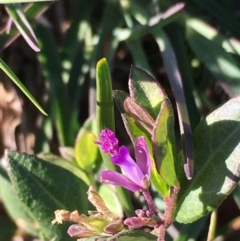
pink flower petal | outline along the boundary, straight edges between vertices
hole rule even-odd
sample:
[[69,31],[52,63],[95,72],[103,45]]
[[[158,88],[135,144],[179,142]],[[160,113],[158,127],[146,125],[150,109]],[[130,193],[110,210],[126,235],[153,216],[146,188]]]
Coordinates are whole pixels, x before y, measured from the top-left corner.
[[144,137],[138,137],[135,144],[135,154],[136,162],[139,167],[144,175],[148,175],[149,178],[150,176],[150,165],[151,163],[149,151],[145,140]]
[[132,182],[121,174],[117,172],[109,170],[105,171],[104,170],[101,174],[101,182],[114,185],[118,185],[124,187],[124,188],[129,190],[133,192],[137,191],[141,189],[142,189],[142,187]]
[[112,157],[111,160],[114,164],[120,166],[123,171],[124,171],[124,175],[128,178],[133,182],[137,184],[141,185],[142,180],[144,176],[143,173],[137,164],[131,157],[128,150],[125,146],[121,146],[119,150],[119,154]]

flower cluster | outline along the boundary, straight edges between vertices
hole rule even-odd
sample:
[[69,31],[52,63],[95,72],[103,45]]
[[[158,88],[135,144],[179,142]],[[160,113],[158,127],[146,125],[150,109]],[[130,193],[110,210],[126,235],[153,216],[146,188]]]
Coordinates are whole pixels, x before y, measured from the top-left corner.
[[88,211],[89,216],[83,215],[79,215],[78,211],[71,212],[64,210],[55,210],[55,218],[52,222],[52,225],[56,223],[61,224],[65,221],[70,221],[76,223],[70,226],[68,230],[69,235],[74,238],[80,238],[96,236],[111,236],[119,232],[123,229],[123,224],[122,219],[113,214],[106,206],[103,199],[101,197],[95,190],[91,185],[87,193],[89,201],[96,207],[97,211]]
[[118,140],[115,135],[114,132],[108,129],[105,129],[100,133],[99,140],[95,142],[100,146],[103,151],[110,154],[112,163],[119,166],[122,170],[123,174],[111,170],[103,171],[101,174],[101,182],[121,186],[133,192],[138,191],[138,190],[143,191],[149,188],[150,182],[150,157],[148,149],[144,137],[140,137],[136,139],[135,146],[135,153],[136,163],[131,157],[128,149],[124,146],[118,147]]
[[100,133],[99,140],[94,143],[99,145],[104,152],[110,154],[112,163],[120,167],[123,173],[121,174],[115,171],[109,170],[103,171],[100,178],[102,183],[118,185],[133,192],[138,191],[142,192],[149,206],[149,210],[136,210],[136,217],[130,217],[124,220],[114,215],[106,206],[103,200],[91,185],[87,193],[89,201],[96,207],[97,211],[88,211],[89,216],[83,215],[79,215],[78,211],[71,212],[63,210],[55,210],[55,220],[51,223],[61,223],[64,221],[71,221],[77,223],[70,226],[68,230],[69,235],[74,238],[82,238],[95,236],[108,237],[120,232],[124,229],[124,225],[131,229],[137,229],[146,226],[153,228],[156,228],[161,221],[158,215],[151,196],[148,189],[150,185],[150,156],[145,139],[142,137],[137,138],[135,144],[135,153],[136,163],[131,157],[128,149],[124,146],[119,147],[118,143],[119,143],[113,131],[106,129]]

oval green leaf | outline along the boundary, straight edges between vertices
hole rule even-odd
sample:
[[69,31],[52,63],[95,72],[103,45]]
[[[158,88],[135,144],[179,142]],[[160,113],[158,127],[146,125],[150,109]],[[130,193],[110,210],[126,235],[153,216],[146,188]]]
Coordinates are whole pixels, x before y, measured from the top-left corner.
[[90,172],[91,174],[95,161],[97,161],[99,152],[99,148],[98,147],[94,142],[96,140],[96,136],[92,133],[88,131],[85,132],[81,134],[81,135],[76,142],[75,147],[75,155],[78,166],[87,172]]
[[180,191],[176,209],[176,221],[183,223],[189,223],[198,219],[207,214],[220,205],[225,198],[229,195],[238,183],[240,175],[240,133],[240,97],[233,98],[226,103],[207,116],[207,118],[201,122],[194,132],[194,145],[195,161],[196,165],[194,178],[190,181],[188,181],[183,177],[181,181],[181,189]]
[[29,214],[39,225],[39,227],[48,239],[59,241],[66,240],[64,241],[72,240],[67,233],[68,223],[61,225],[52,225],[51,222],[54,218],[54,211],[58,209],[63,209],[72,211],[77,210],[81,213],[86,213],[88,208],[87,197],[86,193],[87,187],[84,182],[79,179],[73,174],[66,170],[58,166],[54,165],[35,157],[36,156],[21,153],[11,152],[8,154],[9,160],[9,174],[14,188],[19,199]]

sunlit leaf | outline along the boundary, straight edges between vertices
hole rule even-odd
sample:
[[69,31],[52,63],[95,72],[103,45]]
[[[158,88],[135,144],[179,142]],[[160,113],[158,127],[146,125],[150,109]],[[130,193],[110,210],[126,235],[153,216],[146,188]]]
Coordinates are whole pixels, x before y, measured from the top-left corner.
[[177,60],[174,51],[168,38],[164,31],[161,30],[153,32],[162,54],[164,66],[166,70],[173,92],[175,98],[178,115],[180,129],[182,140],[182,147],[184,158],[184,170],[187,178],[190,179],[193,177],[194,167],[193,158],[194,154],[193,153],[193,149],[192,132],[190,124],[189,116],[186,103],[181,75],[178,66]]
[[225,198],[231,193],[239,181],[240,175],[240,137],[240,114],[239,110],[240,102],[240,97],[233,98],[210,114],[199,124],[194,133],[194,148],[195,154],[196,172],[193,179],[191,181],[181,180],[181,188],[177,204],[176,215],[176,221],[184,223],[189,223],[198,219],[207,214],[220,205]]
[[21,5],[16,3],[14,4],[9,4],[5,5],[6,9],[8,13],[11,17],[16,26],[26,41],[33,50],[37,52],[41,50],[40,49],[38,45],[37,39],[31,26],[26,18],[24,13],[21,8]]
[[18,78],[8,66],[1,58],[0,61],[0,69],[2,69],[8,76],[20,89],[29,99],[39,110],[39,111],[45,115],[47,115],[47,114],[40,105],[37,101],[27,89]]
[[162,102],[160,111],[155,123],[152,139],[153,147],[153,154],[156,165],[156,167],[160,174],[163,179],[168,185],[173,186],[179,186],[179,182],[176,173],[175,168],[175,164],[177,161],[176,143],[175,138],[174,120],[173,111],[169,100],[167,99]]
[[75,155],[77,163],[79,166],[80,167],[87,172],[91,172],[95,161],[96,161],[98,157],[99,149],[97,145],[93,142],[97,139],[96,137],[93,133],[85,131],[81,136],[80,136],[76,142],[75,147]]

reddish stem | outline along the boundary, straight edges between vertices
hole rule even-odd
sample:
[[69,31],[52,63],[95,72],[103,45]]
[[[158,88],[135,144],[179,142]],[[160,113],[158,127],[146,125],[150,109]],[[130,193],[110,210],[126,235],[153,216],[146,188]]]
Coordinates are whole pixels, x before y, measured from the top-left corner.
[[171,193],[170,197],[166,198],[165,199],[166,208],[165,212],[163,216],[163,221],[159,226],[159,233],[157,241],[165,241],[165,229],[166,229],[173,223],[174,219],[174,213],[176,205],[178,195],[180,188],[178,187],[171,187]]
[[176,205],[178,195],[180,188],[175,186],[176,187],[171,187],[171,193],[170,197],[165,199],[166,206],[166,210],[165,211],[163,221],[164,219],[164,224],[165,228],[167,228],[173,223],[174,219],[174,213]]
[[153,214],[157,214],[157,211],[155,206],[151,195],[149,191],[150,190],[145,190],[141,192],[143,193],[143,194],[147,203],[148,203],[149,209]]

